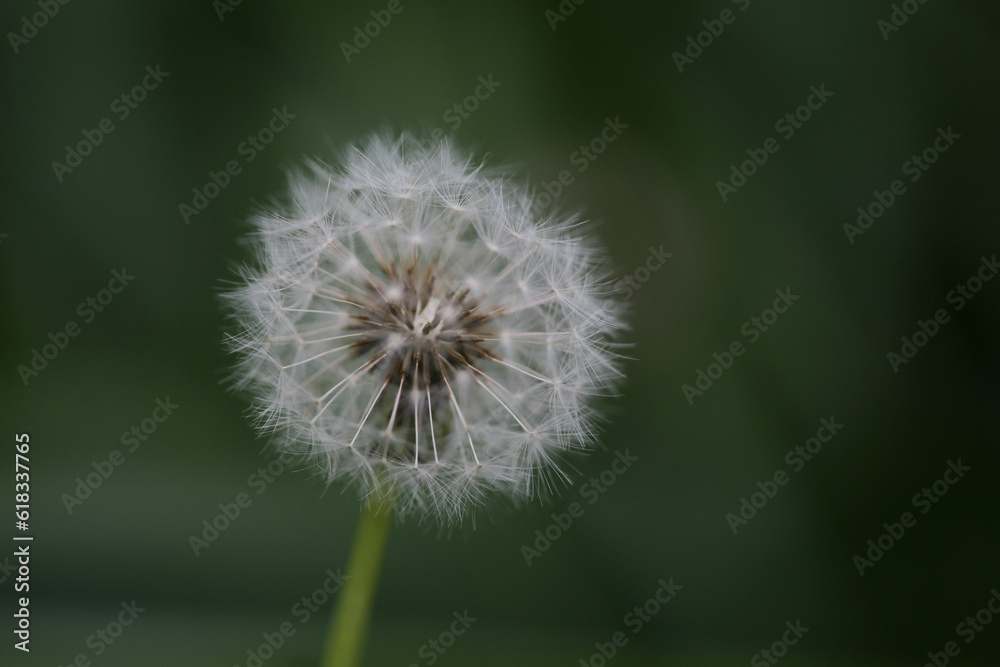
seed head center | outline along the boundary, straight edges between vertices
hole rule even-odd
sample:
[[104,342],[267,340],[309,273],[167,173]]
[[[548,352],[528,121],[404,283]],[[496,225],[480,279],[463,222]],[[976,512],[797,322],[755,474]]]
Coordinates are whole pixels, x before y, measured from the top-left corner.
[[420,313],[414,318],[412,331],[417,338],[420,339],[433,335],[441,330],[441,319],[437,317],[437,313],[441,300],[437,297],[432,297]]
[[470,288],[447,289],[440,278],[431,270],[421,270],[412,266],[400,269],[393,265],[385,269],[385,283],[369,282],[364,291],[355,298],[358,310],[350,316],[355,320],[350,328],[359,331],[360,337],[352,346],[358,355],[367,354],[372,363],[371,371],[381,373],[389,381],[409,381],[412,391],[422,393],[430,389],[432,393],[452,375],[462,370],[475,369],[476,360],[498,358],[486,345],[495,334],[491,326],[497,311],[482,308],[482,300],[470,295]]

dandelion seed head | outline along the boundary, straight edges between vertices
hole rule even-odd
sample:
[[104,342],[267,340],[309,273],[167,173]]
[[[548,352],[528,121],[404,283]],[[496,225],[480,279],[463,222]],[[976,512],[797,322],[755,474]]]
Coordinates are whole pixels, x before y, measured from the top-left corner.
[[353,481],[367,500],[391,497],[399,514],[456,523],[494,494],[520,499],[544,494],[554,481],[569,482],[560,466],[566,453],[584,450],[596,440],[594,398],[613,393],[621,374],[615,339],[622,326],[620,304],[612,300],[602,255],[573,216],[540,218],[532,212],[531,191],[490,170],[445,142],[427,146],[405,134],[397,139],[379,135],[352,149],[339,170],[315,161],[290,177],[288,201],[254,216],[256,261],[240,270],[241,283],[226,294],[237,325],[229,346],[240,357],[233,383],[254,393],[255,422],[262,432],[279,435],[279,445],[317,465],[327,479]]

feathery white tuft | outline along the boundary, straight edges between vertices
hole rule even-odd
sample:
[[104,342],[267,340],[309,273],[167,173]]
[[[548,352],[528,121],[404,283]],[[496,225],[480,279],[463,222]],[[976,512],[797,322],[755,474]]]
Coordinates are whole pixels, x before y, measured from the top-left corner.
[[483,168],[445,142],[427,147],[406,134],[395,140],[378,135],[352,150],[340,171],[315,162],[290,177],[290,203],[255,216],[257,265],[241,269],[242,284],[227,294],[239,327],[229,344],[240,356],[235,385],[253,389],[258,429],[281,435],[281,447],[320,465],[328,480],[344,478],[357,483],[368,500],[390,497],[399,514],[435,518],[443,524],[457,521],[493,493],[519,498],[535,496],[557,478],[569,481],[558,465],[564,452],[586,449],[595,439],[593,397],[612,393],[621,373],[613,339],[622,326],[620,304],[611,299],[601,253],[581,232],[576,218],[539,220],[532,212],[531,191]]

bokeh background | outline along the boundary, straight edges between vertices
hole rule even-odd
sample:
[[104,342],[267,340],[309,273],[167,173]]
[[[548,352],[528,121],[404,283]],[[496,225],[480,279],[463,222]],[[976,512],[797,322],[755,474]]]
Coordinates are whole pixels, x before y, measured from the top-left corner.
[[[966,643],[956,626],[985,606],[999,580],[998,486],[1000,281],[988,282],[960,312],[945,297],[999,250],[998,13],[995,2],[927,1],[885,40],[877,21],[891,19],[890,2],[561,2],[539,2],[410,2],[348,63],[342,48],[387,2],[308,3],[218,2],[70,2],[23,44],[11,38],[40,7],[33,0],[7,0],[3,12],[0,282],[4,498],[12,504],[13,434],[28,431],[32,447],[32,652],[17,653],[5,628],[4,665],[68,665],[81,653],[96,665],[245,665],[264,634],[291,620],[297,631],[265,665],[316,665],[332,601],[303,625],[291,608],[345,562],[358,512],[357,498],[296,469],[284,471],[258,495],[247,479],[273,458],[243,416],[247,399],[227,392],[218,289],[247,250],[240,243],[250,211],[285,186],[284,170],[309,154],[331,159],[349,142],[380,128],[453,131],[457,141],[537,184],[572,170],[559,204],[585,208],[624,278],[644,265],[652,247],[673,254],[630,298],[633,349],[623,398],[609,402],[605,449],[577,462],[576,485],[544,506],[493,505],[451,532],[406,523],[391,538],[367,650],[370,665],[599,665],[594,646],[623,629],[630,639],[610,662],[621,665],[769,665],[759,654],[798,620],[810,630],[781,660],[796,665],[921,665],[952,640],[962,649],[950,665],[995,665],[1000,652],[1000,617]],[[521,551],[625,448],[640,460],[529,567]],[[681,389],[741,335],[742,325],[771,305],[777,287],[801,296],[704,394],[689,402]],[[962,135],[865,233],[850,243],[843,227],[902,175],[902,164],[932,144],[940,126]],[[232,158],[243,170],[187,225],[177,208]],[[770,136],[781,148],[725,202],[715,185]],[[725,518],[779,469],[791,479],[736,535]],[[886,357],[941,307],[952,319],[896,373]],[[82,330],[27,386],[16,369],[71,320]],[[197,557],[188,540],[242,491],[253,503]],[[918,520],[862,577],[852,560],[907,510]],[[51,166],[107,116],[116,128],[61,182]],[[126,461],[70,514],[62,498],[117,448]],[[959,458],[972,469],[922,516],[910,500]],[[623,619],[671,577],[684,588],[635,635]],[[134,452],[124,451],[119,438],[168,398],[180,407]],[[784,459],[830,417],[845,427],[797,473]],[[136,279],[88,324],[76,310],[124,267]],[[814,84],[834,93],[790,139],[775,131],[775,122],[805,103]],[[735,19],[681,72],[672,57],[727,8]],[[134,599],[146,611],[100,654],[88,638]],[[276,106],[296,116],[251,163],[237,147],[267,124]],[[628,128],[582,173],[571,155],[617,117]],[[122,121],[110,104],[142,81],[147,65],[170,74]],[[474,93],[481,75],[501,83],[456,129],[444,114]],[[444,654],[420,649],[465,610],[477,620]],[[12,575],[3,569],[5,625],[12,624]]]

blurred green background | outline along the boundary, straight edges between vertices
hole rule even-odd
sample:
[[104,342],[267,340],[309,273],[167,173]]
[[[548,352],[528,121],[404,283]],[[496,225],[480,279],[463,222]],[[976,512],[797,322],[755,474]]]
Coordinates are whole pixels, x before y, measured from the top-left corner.
[[[577,484],[545,506],[490,505],[471,523],[446,532],[406,523],[391,538],[366,655],[371,665],[602,665],[594,647],[622,629],[629,639],[609,665],[770,665],[761,655],[797,620],[810,629],[781,660],[796,665],[921,665],[952,640],[961,648],[953,665],[995,665],[1000,651],[1000,617],[966,643],[956,626],[985,606],[999,580],[998,483],[1000,281],[988,282],[960,312],[945,297],[999,250],[998,11],[994,2],[901,2],[918,10],[885,40],[878,24],[894,13],[890,2],[568,2],[542,2],[408,2],[348,63],[342,47],[388,3],[243,2],[224,12],[219,2],[68,3],[24,41],[24,19],[42,11],[34,0],[4,2],[2,219],[0,244],[2,331],[3,498],[13,495],[13,433],[31,434],[33,651],[26,656],[4,641],[2,664],[67,665],[82,653],[96,665],[248,665],[248,655],[286,620],[297,630],[264,665],[316,665],[331,601],[304,624],[292,607],[345,562],[359,507],[356,498],[301,471],[284,471],[261,493],[249,476],[273,458],[242,415],[247,399],[227,393],[218,290],[247,249],[239,242],[253,207],[284,189],[284,170],[310,154],[330,159],[348,142],[378,129],[453,130],[458,141],[537,184],[572,171],[559,203],[594,218],[623,278],[644,265],[652,247],[673,254],[630,298],[633,349],[623,398],[608,403],[604,450],[578,461]],[[521,551],[624,449],[640,459],[529,567]],[[941,307],[951,318],[911,361],[894,372],[886,357]],[[781,146],[726,202],[715,185],[770,136]],[[843,228],[898,178],[907,191],[852,245]],[[188,225],[177,209],[232,159],[242,170]],[[709,389],[690,404],[681,389],[737,339],[747,348]],[[197,557],[188,541],[242,491],[252,504]],[[725,518],[780,469],[791,478],[735,535]],[[72,320],[82,331],[26,386],[17,369]],[[908,510],[917,522],[861,577],[853,560]],[[125,461],[71,514],[62,498],[117,448]],[[958,458],[971,469],[924,515],[910,500]],[[116,128],[60,181],[51,166],[108,116]],[[670,579],[684,588],[635,635],[624,617]],[[962,136],[914,183],[901,165],[933,143],[940,126]],[[830,417],[845,427],[797,472],[784,458]],[[801,297],[754,343],[740,329],[770,305],[779,287]],[[88,323],[76,309],[124,267],[136,279]],[[132,453],[119,440],[167,397],[180,407]],[[238,146],[285,106],[295,118],[249,163]],[[788,139],[774,125],[821,85],[834,94]],[[618,117],[628,127],[581,173],[572,155]],[[145,609],[111,646],[87,641],[133,599]],[[123,120],[111,103],[144,80],[147,66],[169,73]],[[422,647],[465,611],[478,620],[442,654]],[[453,107],[475,93],[481,75],[501,84],[455,127]],[[723,29],[680,73],[673,55],[710,28]],[[4,566],[4,613],[12,624],[12,576]]]

